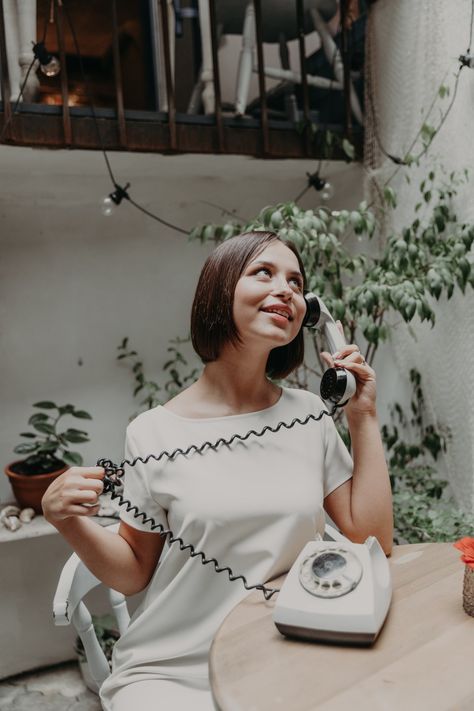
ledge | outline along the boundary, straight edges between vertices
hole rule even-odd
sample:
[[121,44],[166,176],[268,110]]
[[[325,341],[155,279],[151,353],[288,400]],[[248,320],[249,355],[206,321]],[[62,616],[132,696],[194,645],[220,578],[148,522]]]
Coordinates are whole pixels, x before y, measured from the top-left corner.
[[[12,542],[45,536],[55,535],[59,535],[57,529],[45,520],[42,515],[37,515],[31,522],[23,524],[19,529],[13,532],[0,525],[0,543]],[[111,516],[95,516],[90,518],[102,526],[107,526],[118,522],[118,518]]]

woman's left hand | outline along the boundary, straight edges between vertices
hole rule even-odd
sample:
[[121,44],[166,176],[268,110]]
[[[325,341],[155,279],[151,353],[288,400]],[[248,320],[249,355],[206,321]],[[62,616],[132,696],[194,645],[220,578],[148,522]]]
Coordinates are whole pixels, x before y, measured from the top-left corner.
[[[347,344],[335,354],[331,354],[322,351],[321,356],[329,367],[342,367],[353,373],[356,380],[356,392],[352,397],[345,408],[346,416],[362,414],[375,414],[376,410],[376,378],[375,371],[368,365],[356,344]],[[338,320],[337,325],[343,336],[344,335],[342,324]]]

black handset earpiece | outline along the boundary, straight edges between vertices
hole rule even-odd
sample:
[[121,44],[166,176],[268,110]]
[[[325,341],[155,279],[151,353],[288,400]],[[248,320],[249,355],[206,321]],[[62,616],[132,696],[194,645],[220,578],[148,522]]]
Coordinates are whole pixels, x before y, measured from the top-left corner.
[[304,297],[306,305],[306,313],[303,322],[302,326],[310,327],[314,326],[318,323],[321,314],[321,310],[318,297],[313,293],[308,291],[304,293]]

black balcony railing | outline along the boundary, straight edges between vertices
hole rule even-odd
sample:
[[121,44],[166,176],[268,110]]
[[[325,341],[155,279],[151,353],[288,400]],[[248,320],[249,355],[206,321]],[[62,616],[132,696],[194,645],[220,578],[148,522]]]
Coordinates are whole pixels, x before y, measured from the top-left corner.
[[[281,80],[269,88],[269,70],[265,62],[264,42],[268,42],[268,13],[272,6],[271,0],[247,0],[242,3],[254,23],[251,55],[258,81],[258,95],[249,101],[243,112],[222,97],[228,82],[220,63],[219,44],[226,31],[225,5],[239,5],[217,0],[209,0],[207,32],[211,61],[207,85],[213,96],[213,110],[200,108],[206,54],[197,3],[190,2],[182,8],[176,1],[172,12],[167,0],[143,0],[135,3],[106,0],[93,4],[99,14],[95,19],[75,0],[38,1],[37,38],[44,37],[48,51],[58,56],[62,68],[58,76],[47,80],[34,64],[30,71],[42,76],[36,97],[18,97],[18,89],[11,87],[3,4],[0,0],[0,142],[17,145],[159,152],[240,154],[277,158],[346,158],[347,139],[361,154],[363,121],[353,106],[363,106],[364,35],[366,3],[353,0],[327,0],[327,21],[334,54],[325,47],[307,55],[307,39],[311,0],[287,0],[296,30],[287,38],[283,26],[278,39],[281,66],[272,70]],[[297,44],[298,70],[291,73],[286,38]],[[99,57],[96,46],[107,47]],[[331,20],[331,1],[337,13]]]

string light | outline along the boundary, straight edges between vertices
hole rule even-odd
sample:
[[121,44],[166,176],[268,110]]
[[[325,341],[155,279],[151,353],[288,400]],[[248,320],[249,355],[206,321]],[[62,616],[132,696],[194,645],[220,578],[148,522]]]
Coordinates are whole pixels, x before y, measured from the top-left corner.
[[334,197],[335,191],[333,184],[320,175],[320,165],[314,173],[307,172],[307,184],[303,191],[293,200],[296,204],[310,188],[313,188],[320,193],[321,200],[325,202],[328,201]]
[[104,144],[93,101],[90,94],[89,87],[85,74],[82,56],[80,50],[76,32],[70,14],[66,5],[64,3],[63,7],[65,16],[70,29],[79,63],[79,68],[90,108],[96,133],[100,148],[105,161],[108,173],[115,190],[102,200],[101,207],[102,214],[107,217],[111,216],[114,212],[116,207],[125,199],[137,209],[147,216],[161,224],[170,228],[184,235],[188,235],[189,231],[171,223],[145,208],[134,200],[127,191],[131,183],[127,183],[125,187],[120,186],[116,180]]
[[461,65],[461,66],[465,66],[470,68],[474,68],[474,55],[470,53],[469,49],[466,54],[460,55],[458,59]]
[[33,44],[33,52],[35,59],[39,62],[41,71],[48,77],[53,77],[58,75],[61,69],[61,65],[59,59],[48,52],[43,41]]
[[130,183],[128,183],[123,187],[115,183],[115,190],[107,196],[102,200],[101,209],[103,215],[107,217],[111,216],[115,211],[116,206],[120,205],[124,198],[129,200],[130,198],[126,190],[130,187]]

